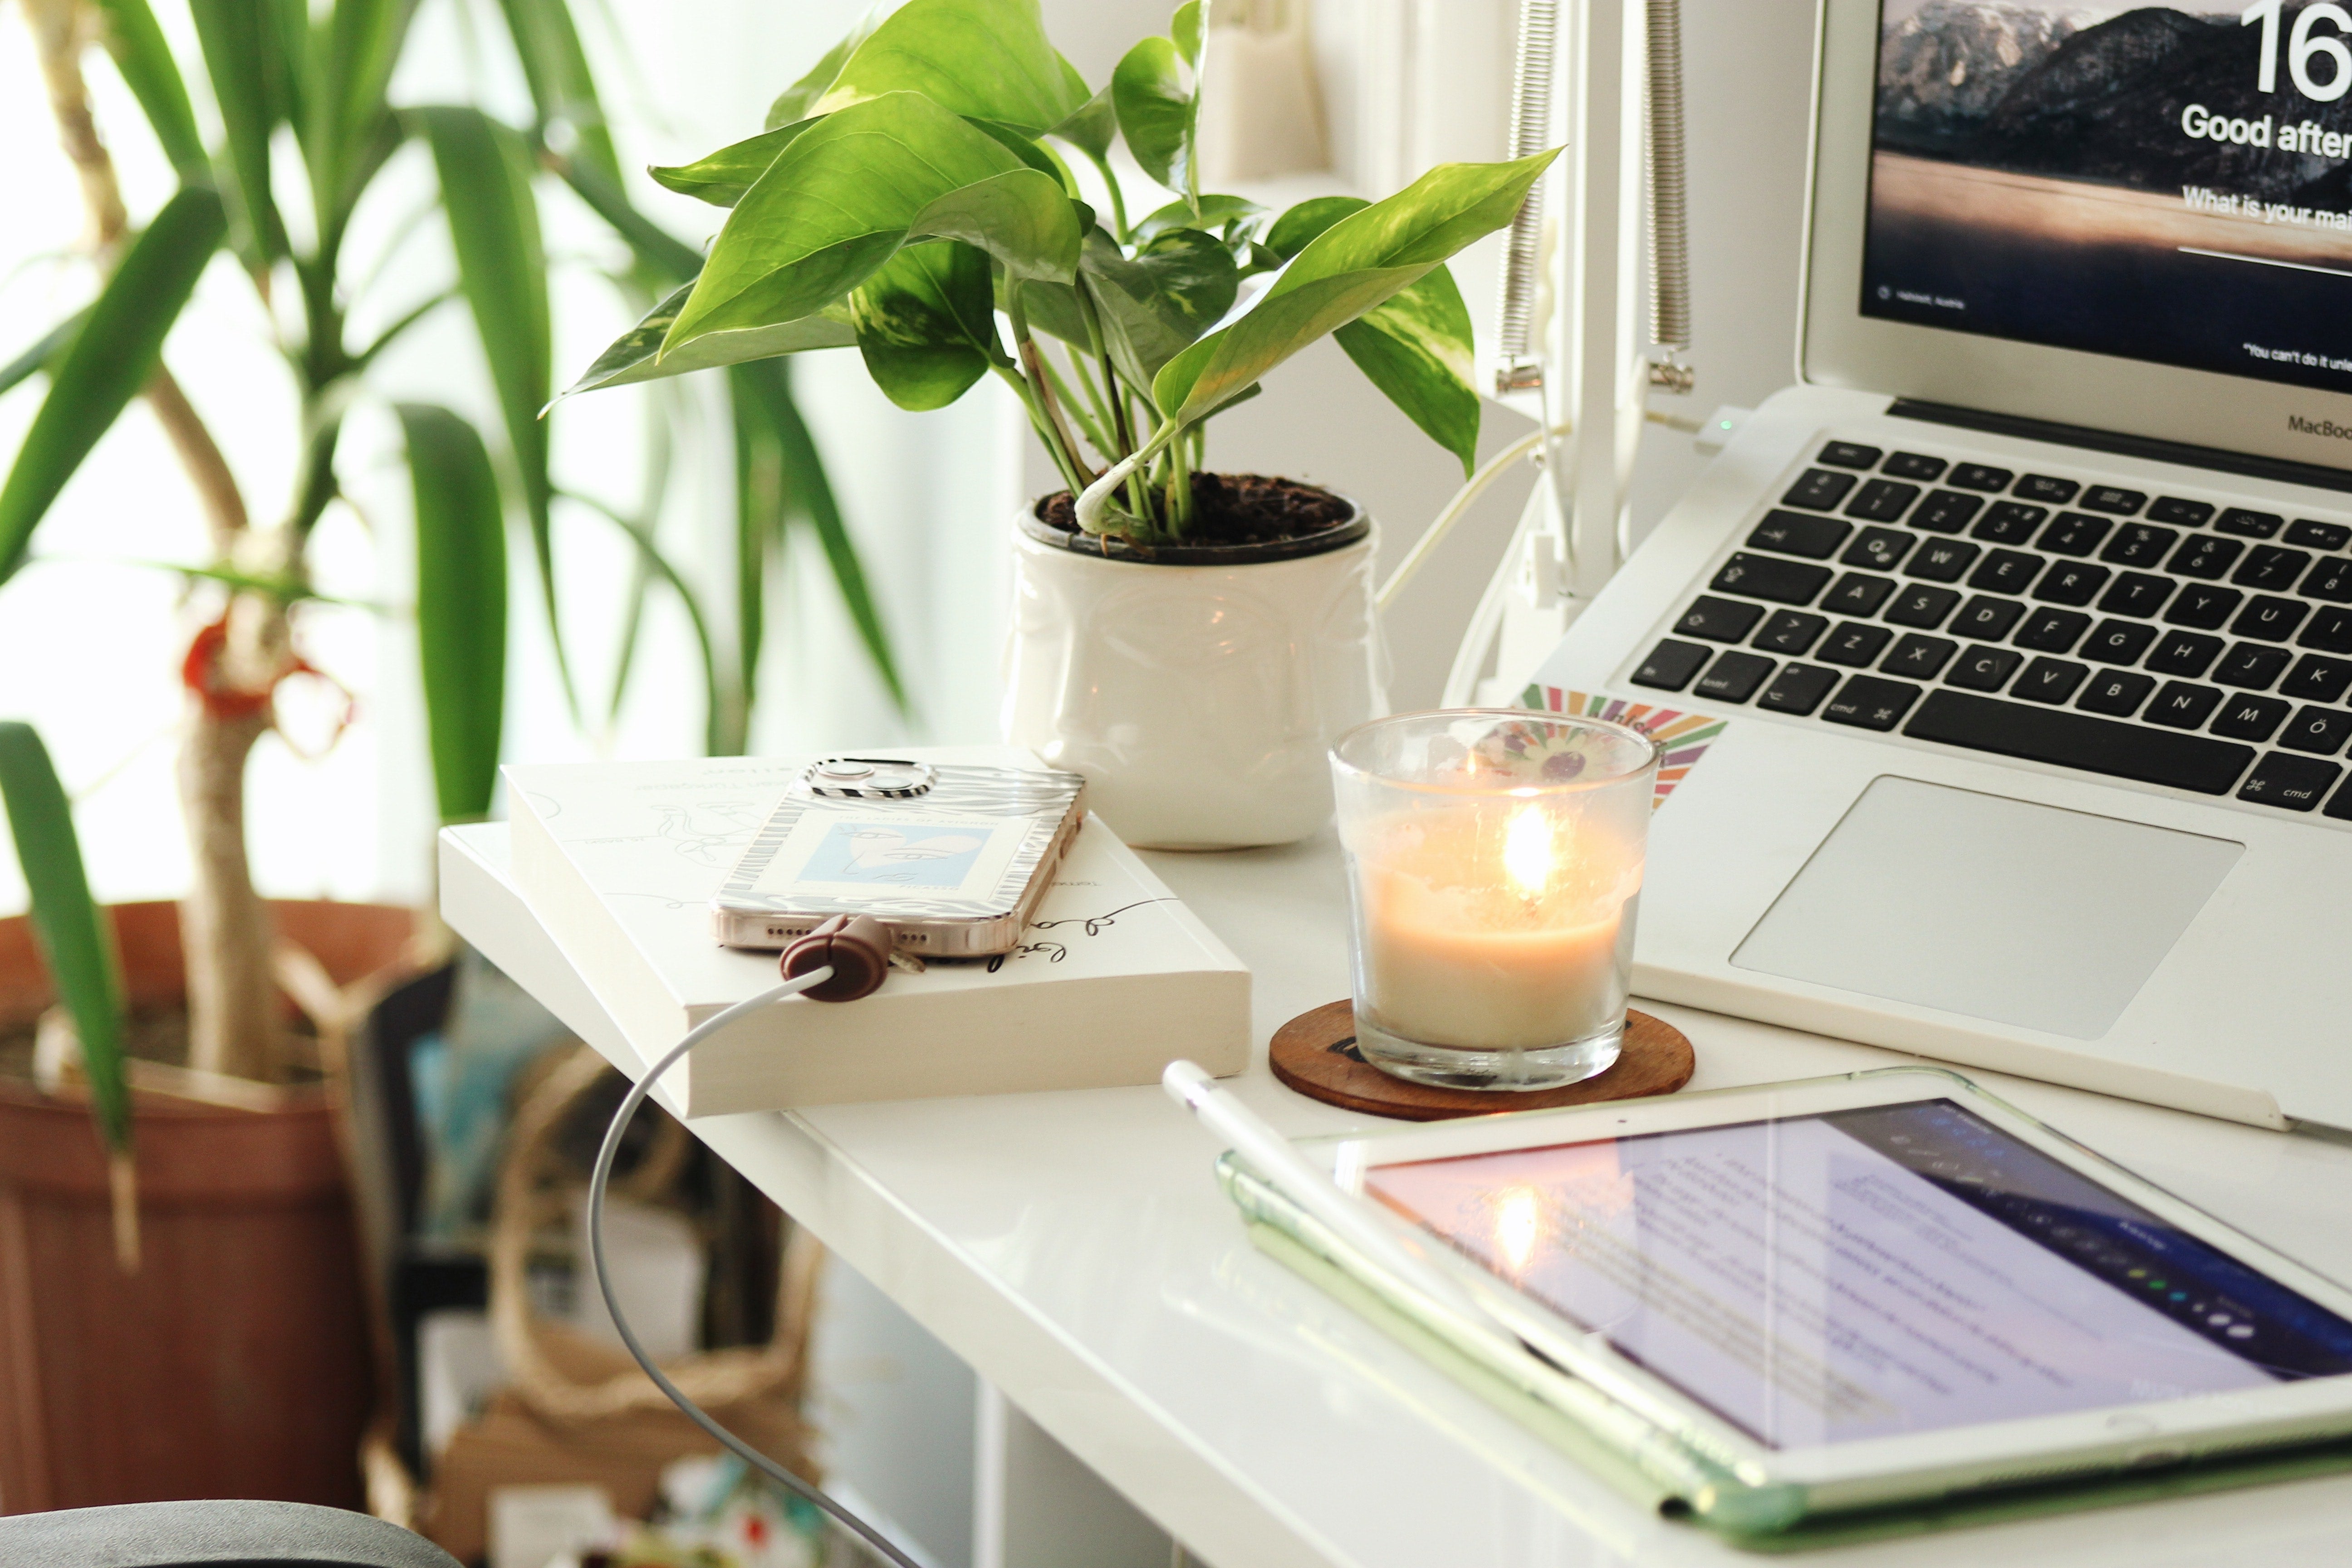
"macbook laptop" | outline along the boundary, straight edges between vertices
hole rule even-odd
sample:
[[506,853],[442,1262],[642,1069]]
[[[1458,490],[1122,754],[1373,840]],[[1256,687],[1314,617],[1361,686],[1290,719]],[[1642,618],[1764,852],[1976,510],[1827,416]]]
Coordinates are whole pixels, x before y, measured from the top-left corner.
[[1824,0],[1798,384],[1761,406],[1537,673],[1538,700],[1727,721],[1656,815],[1635,976],[1642,994],[2277,1128],[2304,1121],[2352,1130],[2352,35],[2336,5],[2264,0],[2240,16],[2115,0]]

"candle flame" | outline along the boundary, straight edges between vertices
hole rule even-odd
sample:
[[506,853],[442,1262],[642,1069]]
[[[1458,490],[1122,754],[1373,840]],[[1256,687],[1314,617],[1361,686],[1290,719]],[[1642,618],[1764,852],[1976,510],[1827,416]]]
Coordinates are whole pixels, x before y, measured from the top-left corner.
[[1540,807],[1530,805],[1522,807],[1513,817],[1507,829],[1503,858],[1505,871],[1515,890],[1527,899],[1539,898],[1549,889],[1555,861],[1553,833],[1548,816]]

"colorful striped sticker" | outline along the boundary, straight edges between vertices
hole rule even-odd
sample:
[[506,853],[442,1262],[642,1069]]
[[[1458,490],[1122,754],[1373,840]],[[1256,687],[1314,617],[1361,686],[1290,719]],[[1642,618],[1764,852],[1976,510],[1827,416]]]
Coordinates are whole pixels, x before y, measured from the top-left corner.
[[1654,809],[1668,796],[1697,763],[1711,744],[1727,728],[1727,720],[1534,683],[1521,695],[1521,707],[1573,717],[1597,718],[1632,727],[1659,742],[1664,752],[1654,794]]

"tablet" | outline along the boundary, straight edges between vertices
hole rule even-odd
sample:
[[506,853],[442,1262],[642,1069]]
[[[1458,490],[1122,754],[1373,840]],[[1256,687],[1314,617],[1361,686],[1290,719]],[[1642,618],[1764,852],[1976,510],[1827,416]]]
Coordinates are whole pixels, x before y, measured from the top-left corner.
[[1411,1129],[1336,1143],[1335,1175],[1443,1247],[1426,1248],[1533,1352],[1607,1394],[1739,1485],[1801,1498],[1800,1515],[2319,1441],[2352,1434],[2352,1295],[1944,1070],[1896,1068],[1811,1081]]

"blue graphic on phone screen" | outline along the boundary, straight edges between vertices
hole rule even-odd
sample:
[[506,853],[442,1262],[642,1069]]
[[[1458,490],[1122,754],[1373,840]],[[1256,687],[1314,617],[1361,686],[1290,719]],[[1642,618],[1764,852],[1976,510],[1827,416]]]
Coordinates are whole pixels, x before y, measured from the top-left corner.
[[805,881],[931,889],[953,889],[961,886],[988,841],[984,833],[950,827],[929,827],[882,821],[845,821],[834,824],[803,868],[800,877]]

